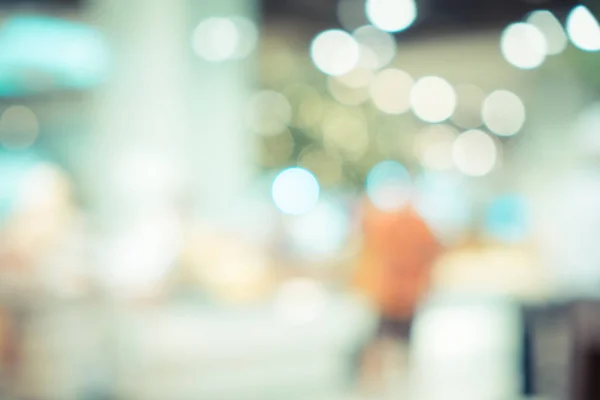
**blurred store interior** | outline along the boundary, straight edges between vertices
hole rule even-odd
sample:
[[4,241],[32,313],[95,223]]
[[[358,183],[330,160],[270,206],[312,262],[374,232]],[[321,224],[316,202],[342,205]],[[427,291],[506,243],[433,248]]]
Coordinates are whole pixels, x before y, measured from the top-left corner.
[[600,3],[596,1],[553,0],[0,0],[0,398],[8,400],[517,400],[600,400]]

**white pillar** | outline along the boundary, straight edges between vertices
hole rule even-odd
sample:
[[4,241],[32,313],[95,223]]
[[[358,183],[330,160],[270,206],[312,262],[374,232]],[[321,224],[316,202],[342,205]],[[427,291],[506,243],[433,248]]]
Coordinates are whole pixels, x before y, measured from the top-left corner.
[[252,0],[97,0],[91,13],[108,36],[114,52],[114,65],[111,79],[98,95],[94,109],[93,128],[95,137],[91,155],[89,186],[98,215],[112,226],[126,224],[137,218],[142,218],[182,195],[192,199],[200,216],[214,216],[240,196],[240,191],[244,189],[251,170],[251,142],[243,128],[244,100],[253,81],[252,60],[233,60],[215,63],[202,60],[193,53],[191,42],[192,30],[204,18],[216,16],[253,16]]

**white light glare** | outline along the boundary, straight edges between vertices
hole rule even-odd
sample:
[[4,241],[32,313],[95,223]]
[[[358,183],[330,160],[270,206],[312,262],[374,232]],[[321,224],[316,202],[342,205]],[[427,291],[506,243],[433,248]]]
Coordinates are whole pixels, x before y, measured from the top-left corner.
[[310,50],[311,57],[316,67],[324,73],[328,75],[335,76],[343,75],[349,72],[357,66],[359,59],[359,46],[356,40],[349,34],[341,30],[334,29],[325,31],[319,34],[313,39]]
[[525,123],[526,117],[526,112],[524,104],[518,96],[510,91],[502,90],[498,90],[491,93],[484,101],[482,112],[482,117],[487,127],[494,133],[500,136],[510,136],[518,133]]
[[365,9],[368,18],[372,24],[382,30],[390,32],[399,32],[407,29],[413,24],[417,16],[417,7],[414,0],[367,0]]
[[409,110],[410,106],[410,95],[414,82],[411,76],[407,73],[401,70],[395,69],[387,69],[380,72],[373,81],[370,88],[370,95],[376,107],[383,112],[389,114],[401,114]]
[[211,62],[221,62],[232,59],[241,59],[247,57],[255,49],[258,39],[258,31],[254,23],[246,18],[240,17],[212,17],[204,20],[195,28],[192,37],[192,46],[194,51],[199,57]]
[[298,167],[293,167],[282,171],[274,180],[272,188],[272,197],[275,204],[280,211],[286,214],[297,215],[301,215],[306,213],[313,209],[318,202],[320,191],[319,183],[314,175],[306,169]]
[[527,22],[537,27],[544,34],[547,44],[547,55],[556,55],[562,53],[566,48],[568,41],[564,29],[559,21],[552,12],[545,10],[538,10],[531,13],[527,20]]
[[198,25],[194,31],[192,39],[192,45],[194,50],[199,57],[211,62],[221,62],[232,58],[234,54],[240,38],[236,25],[228,18],[213,17],[204,20]]
[[600,26],[597,20],[588,8],[582,5],[579,5],[574,8],[567,17],[566,28],[568,35],[572,43],[581,50],[588,51],[596,51],[600,50]]
[[479,130],[470,130],[460,135],[455,141],[453,147],[453,154],[455,162],[460,171],[467,175],[478,177],[488,174],[495,167],[497,156],[497,150],[494,140],[487,134]]
[[515,23],[508,26],[502,34],[501,41],[501,50],[504,57],[509,63],[518,68],[527,70],[536,68],[543,64],[545,60],[548,46],[544,34],[534,25],[527,23]]
[[413,111],[417,117],[426,122],[435,123],[441,122],[451,117],[455,110],[457,99],[456,93],[453,87],[445,80],[439,77],[429,76],[418,80],[413,87],[411,93],[411,104]]
[[382,68],[389,64],[394,58],[396,54],[396,42],[394,37],[389,33],[381,30],[373,26],[368,25],[359,28],[354,31],[353,36],[359,45],[360,49],[359,65],[364,68],[375,70]]

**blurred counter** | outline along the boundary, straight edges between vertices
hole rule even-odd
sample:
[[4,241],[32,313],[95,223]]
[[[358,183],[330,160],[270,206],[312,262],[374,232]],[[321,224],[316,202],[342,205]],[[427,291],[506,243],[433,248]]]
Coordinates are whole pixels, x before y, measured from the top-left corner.
[[[254,309],[226,310],[190,305],[171,305],[141,310],[119,309],[115,312],[93,314],[88,310],[64,311],[32,316],[34,330],[26,347],[38,349],[30,353],[21,369],[28,372],[23,382],[30,395],[41,395],[43,399],[79,399],[82,393],[99,392],[102,385],[117,388],[118,398],[151,400],[220,399],[299,399],[335,396],[345,391],[350,382],[353,357],[361,345],[368,340],[375,326],[374,313],[361,301],[353,297],[328,295],[321,303],[312,302],[312,309],[300,308],[276,301]],[[101,315],[109,315],[108,324],[100,322]]]

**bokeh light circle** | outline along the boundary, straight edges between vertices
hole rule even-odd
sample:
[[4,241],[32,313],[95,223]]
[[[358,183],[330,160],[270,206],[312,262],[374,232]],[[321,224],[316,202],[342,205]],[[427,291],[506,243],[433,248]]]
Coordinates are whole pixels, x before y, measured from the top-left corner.
[[412,194],[412,185],[410,173],[401,163],[391,160],[387,160],[376,165],[368,174],[366,185],[366,193],[372,203],[379,209],[383,211],[390,212],[402,208],[410,201]]
[[396,69],[386,69],[378,74],[373,81],[371,85],[370,92],[373,102],[378,109],[388,114],[402,114],[410,109],[410,94],[414,82],[411,76],[406,72]]
[[431,125],[425,128],[419,133],[415,139],[415,154],[423,166],[429,169],[439,171],[449,170],[454,167],[454,163],[452,151],[452,147],[455,140],[458,135],[456,129],[448,125],[438,124],[440,125]]
[[255,23],[251,20],[244,17],[236,16],[231,18],[231,20],[235,25],[238,32],[238,41],[232,57],[236,59],[242,59],[249,56],[256,48],[259,40],[259,31]]
[[231,19],[220,17],[212,17],[204,20],[195,28],[192,37],[192,46],[195,53],[201,58],[211,62],[221,62],[233,58],[239,45],[241,39],[240,34],[236,25]]
[[365,102],[369,99],[369,92],[367,87],[350,87],[346,85],[337,77],[333,77],[329,76],[327,82],[328,90],[332,97],[341,104],[351,106],[359,105]]
[[456,107],[457,98],[455,90],[447,81],[442,78],[433,76],[429,76],[419,79],[413,86],[410,96],[410,100],[413,111],[417,117],[426,122],[435,123],[441,122],[451,117]]
[[566,25],[567,33],[572,43],[581,50],[588,51],[596,51],[600,50],[600,25],[590,10],[585,5],[579,5],[572,9],[567,18]]
[[247,121],[251,130],[259,134],[269,136],[278,134],[285,130],[292,118],[292,108],[288,99],[282,94],[278,92],[269,90],[265,90],[255,93],[249,100],[247,112]]
[[390,33],[381,30],[371,25],[367,25],[359,28],[353,32],[353,36],[360,46],[359,67],[375,70],[385,67],[393,60],[396,54],[397,47],[395,39]]
[[277,175],[272,186],[272,198],[277,208],[283,213],[293,215],[301,215],[306,213],[313,209],[319,200],[320,190],[319,184],[315,176],[309,171],[303,168],[297,167],[293,167],[284,170]]
[[367,16],[371,23],[379,29],[390,32],[399,32],[407,29],[413,24],[417,17],[417,7],[414,0],[367,0],[365,8]]
[[544,34],[534,25],[527,23],[515,23],[508,26],[503,32],[501,38],[501,51],[506,60],[515,67],[522,69],[533,69],[542,65],[545,60],[547,52],[547,43]]
[[488,206],[485,213],[485,227],[487,234],[499,240],[506,242],[518,242],[525,239],[529,231],[529,208],[526,199],[522,196],[518,194],[509,194],[494,199]]
[[494,140],[484,132],[479,130],[470,130],[458,136],[453,145],[453,154],[455,163],[459,170],[465,174],[471,176],[478,177],[486,175],[491,172],[495,165],[497,160],[497,149]]
[[0,143],[4,147],[10,149],[22,149],[31,146],[37,138],[39,133],[39,122],[35,113],[28,107],[20,105],[15,105],[7,108],[2,114],[0,118]]
[[335,76],[346,74],[356,67],[358,63],[360,50],[357,41],[349,34],[341,30],[333,29],[319,33],[312,41],[310,51],[311,57],[315,65],[319,70],[328,75]]
[[536,10],[529,15],[527,22],[537,27],[543,34],[547,43],[547,55],[556,55],[561,53],[565,50],[568,43],[567,37],[564,29],[560,22],[552,12],[547,10]]
[[526,119],[526,109],[521,99],[515,94],[506,90],[498,90],[491,93],[484,101],[482,112],[482,118],[488,128],[494,133],[500,136],[509,136],[514,135],[520,131],[524,124]]

